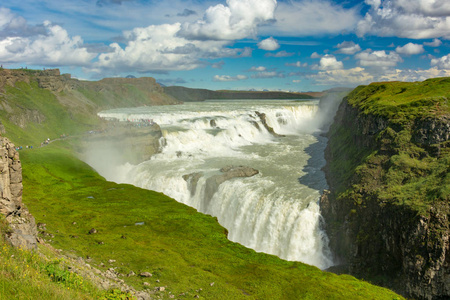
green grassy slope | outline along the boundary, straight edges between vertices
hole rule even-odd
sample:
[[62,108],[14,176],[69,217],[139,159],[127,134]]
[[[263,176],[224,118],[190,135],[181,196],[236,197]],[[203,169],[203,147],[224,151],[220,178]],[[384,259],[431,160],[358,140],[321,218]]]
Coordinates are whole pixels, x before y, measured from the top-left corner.
[[[14,87],[10,86],[5,86],[6,92],[2,100],[9,105],[10,111],[4,110],[0,110],[0,117],[8,136],[18,145],[38,145],[47,138],[56,139],[62,134],[77,134],[94,126],[99,122],[93,117],[87,118],[86,115],[69,110],[61,105],[54,94],[47,90],[39,88],[37,82],[26,83],[24,82],[18,82]],[[14,119],[23,119],[23,127],[18,126]],[[37,118],[32,116],[37,114]]]
[[[59,138],[62,134],[71,135],[80,134],[88,130],[97,129],[101,126],[101,121],[96,115],[98,111],[120,107],[132,107],[150,105],[175,104],[179,103],[176,99],[163,93],[163,89],[155,83],[154,78],[139,78],[135,79],[119,78],[111,78],[93,82],[71,79],[66,76],[48,76],[37,70],[8,70],[0,69],[0,119],[8,136],[18,146],[32,145],[36,147],[47,138],[54,139]],[[39,86],[43,84],[50,89],[44,89]]]
[[[167,289],[159,294],[164,298],[168,297],[170,292],[176,295],[183,293],[190,298],[197,294],[203,299],[395,299],[400,297],[388,290],[373,286],[349,276],[338,276],[301,263],[284,261],[274,256],[258,253],[228,240],[224,228],[219,225],[215,218],[202,214],[159,193],[140,189],[129,185],[120,185],[105,181],[88,166],[77,159],[66,149],[53,144],[43,149],[21,151],[24,179],[24,200],[38,222],[46,222],[49,233],[53,234],[52,245],[83,257],[91,257],[91,264],[96,266],[105,263],[103,268],[116,267],[121,274],[146,271],[154,274],[150,280],[134,276],[123,278],[137,288],[144,288],[143,282],[148,281],[152,287],[163,286]],[[90,228],[97,228],[98,234],[88,234]],[[109,259],[117,260],[113,263],[108,263]],[[134,225],[141,222],[145,225]]]

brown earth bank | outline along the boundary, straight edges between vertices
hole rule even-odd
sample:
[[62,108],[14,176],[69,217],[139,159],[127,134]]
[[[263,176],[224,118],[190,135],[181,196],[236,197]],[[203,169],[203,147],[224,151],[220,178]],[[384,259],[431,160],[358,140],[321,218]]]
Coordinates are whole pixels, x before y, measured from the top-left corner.
[[[398,193],[403,192],[414,176],[428,178],[430,172],[424,165],[420,171],[417,165],[429,161],[447,160],[440,164],[448,167],[440,175],[440,188],[448,192],[448,176],[449,172],[448,153],[450,127],[447,98],[438,97],[431,114],[414,113],[400,121],[378,112],[371,112],[368,107],[351,100],[362,96],[357,91],[342,101],[328,134],[329,140],[325,153],[327,164],[324,169],[330,190],[324,192],[320,202],[321,212],[325,220],[331,248],[339,265],[329,270],[339,273],[347,273],[390,288],[408,297],[415,299],[450,299],[450,279],[449,218],[450,214],[449,195],[445,193],[432,195],[432,187],[426,187],[427,181],[418,186],[422,189],[430,188],[425,197],[419,193],[411,193],[402,204],[380,195],[394,182],[389,182],[389,178],[403,166],[393,163],[393,157],[406,157],[405,161],[413,161],[403,176],[403,189],[400,183]],[[416,156],[408,152],[408,146],[421,155]],[[408,201],[415,202],[423,201],[421,205],[411,205]],[[423,113],[430,107],[423,106]],[[400,196],[394,192],[393,199]],[[347,169],[347,174],[341,169]]]

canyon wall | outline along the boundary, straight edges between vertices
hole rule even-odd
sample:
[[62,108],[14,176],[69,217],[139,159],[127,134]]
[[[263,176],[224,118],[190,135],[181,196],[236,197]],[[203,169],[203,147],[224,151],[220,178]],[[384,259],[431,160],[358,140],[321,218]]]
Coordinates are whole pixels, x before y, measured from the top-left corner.
[[[450,295],[449,217],[450,213],[449,198],[450,187],[449,168],[450,164],[449,137],[450,130],[448,101],[449,79],[434,79],[419,83],[380,83],[358,88],[342,101],[328,134],[329,142],[325,152],[327,163],[325,169],[330,191],[324,191],[320,204],[331,246],[340,271],[386,286],[415,299],[448,299]],[[406,94],[400,96],[401,91]]]

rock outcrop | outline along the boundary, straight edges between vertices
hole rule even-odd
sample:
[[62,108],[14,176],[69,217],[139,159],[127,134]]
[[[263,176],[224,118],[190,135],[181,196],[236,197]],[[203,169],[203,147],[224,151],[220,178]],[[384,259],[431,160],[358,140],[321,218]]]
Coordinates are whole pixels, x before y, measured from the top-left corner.
[[[257,111],[256,112],[257,116],[260,118],[261,122],[269,133],[276,137],[283,137],[283,135],[277,134],[272,127],[270,127],[267,123],[266,117],[265,113],[261,113]],[[256,125],[258,124],[256,123],[255,123]]]
[[[206,179],[203,197],[203,201],[200,207],[199,211],[206,211],[213,196],[217,192],[219,185],[228,180],[236,178],[251,177],[255,175],[259,174],[259,171],[253,168],[246,166],[227,166],[220,169],[221,174],[212,175]],[[195,195],[199,179],[205,174],[198,172],[195,173],[187,174],[182,177],[187,183],[191,193],[191,195]]]
[[13,246],[20,247],[27,249],[35,249],[37,245],[37,230],[34,218],[29,212],[22,202],[22,193],[23,189],[22,182],[22,169],[19,154],[12,143],[5,137],[0,137],[1,146],[0,151],[1,158],[0,165],[0,190],[1,194],[0,203],[0,213],[5,217],[10,229],[6,234],[7,239]]
[[[361,94],[355,93],[343,99],[329,132],[329,142],[325,152],[327,163],[325,170],[330,191],[325,191],[320,202],[321,212],[326,222],[326,229],[336,261],[341,265],[339,269],[361,278],[368,279],[415,299],[450,299],[450,234],[449,221],[450,209],[449,196],[441,186],[431,186],[448,184],[448,153],[450,125],[448,112],[432,110],[427,114],[428,107],[423,106],[423,113],[414,111],[408,118],[400,119],[401,113],[390,118],[388,114],[370,112],[367,104],[358,106],[357,97],[362,98]],[[397,184],[399,190],[393,189],[391,195],[384,191]],[[421,189],[404,191],[414,184]],[[441,173],[433,173],[435,166],[442,169]],[[429,178],[420,183],[423,178]],[[409,112],[405,110],[403,116]]]

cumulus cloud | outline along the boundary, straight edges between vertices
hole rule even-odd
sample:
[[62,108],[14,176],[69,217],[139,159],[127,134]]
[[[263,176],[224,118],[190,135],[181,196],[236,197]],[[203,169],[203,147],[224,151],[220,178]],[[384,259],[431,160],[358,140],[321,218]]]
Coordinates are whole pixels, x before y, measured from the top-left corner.
[[237,81],[244,80],[248,79],[248,77],[244,75],[231,76],[227,75],[215,75],[213,78],[214,81],[220,82],[224,82]]
[[400,46],[396,48],[396,52],[402,54],[409,55],[413,55],[423,53],[424,51],[423,45],[415,44],[410,42],[410,43],[407,44],[401,47]]
[[395,52],[391,51],[387,54],[384,50],[380,51],[372,51],[369,49],[359,53],[355,55],[355,58],[359,60],[359,65],[367,67],[376,67],[383,68],[394,67],[398,63],[403,61],[401,57]]
[[47,35],[47,30],[43,24],[33,26],[29,25],[25,19],[12,13],[9,9],[0,7],[0,38],[11,37],[30,37],[38,35]]
[[343,68],[343,64],[342,62],[337,60],[333,55],[326,54],[326,55],[321,58],[319,64],[320,65],[317,65],[313,66],[313,69],[324,70],[336,70],[341,69]]
[[335,52],[337,53],[351,55],[355,54],[357,52],[361,51],[361,47],[357,44],[356,44],[352,41],[345,41],[341,43],[339,43],[336,47],[340,49]]
[[424,42],[425,47],[426,46],[433,47],[439,47],[442,43],[443,42],[436,38],[431,42]]
[[321,58],[322,56],[323,55],[319,55],[317,52],[313,52],[310,57],[315,59],[316,58]]
[[438,67],[434,67],[426,70],[417,69],[419,70],[407,69],[402,70],[398,69],[392,70],[381,75],[376,79],[379,81],[421,81],[425,80],[429,78],[444,77],[450,76],[450,69],[444,70],[436,68]]
[[258,43],[258,48],[261,49],[269,51],[273,51],[278,49],[280,46],[276,40],[272,37],[265,39]]
[[179,34],[187,39],[198,40],[232,40],[250,37],[256,37],[257,27],[274,18],[274,12],[277,5],[277,0],[227,0],[226,5],[220,4],[209,7],[206,11],[202,19],[196,22],[183,24]]
[[286,50],[281,50],[283,51],[280,51],[276,53],[266,53],[265,56],[268,57],[278,57],[276,58],[285,57],[290,57],[295,55],[295,53],[284,51]]
[[316,74],[307,76],[309,78],[313,80],[320,85],[346,86],[354,86],[362,84],[367,84],[374,81],[374,76],[361,67],[355,67],[357,68],[347,69],[331,70],[321,71]]
[[248,49],[228,48],[228,41],[208,40],[210,41],[188,40],[178,34],[182,26],[179,22],[174,24],[153,25],[143,28],[136,28],[130,31],[124,32],[124,37],[127,42],[123,49],[118,43],[114,43],[109,46],[115,50],[110,53],[103,53],[99,55],[98,60],[93,66],[96,71],[105,71],[116,72],[130,71],[159,73],[164,72],[180,70],[190,70],[206,65],[201,59],[215,59],[225,57],[242,57],[252,53]]
[[413,39],[442,38],[450,39],[450,23],[449,19],[450,11],[450,2],[447,0],[417,0],[413,1],[407,0],[366,0],[365,3],[371,6],[364,19],[358,22],[356,31],[358,36],[370,35],[387,36],[394,36]]
[[450,70],[450,54],[447,55],[440,58],[436,58],[431,60],[431,65],[437,67],[437,69],[442,70]]
[[275,22],[269,26],[261,28],[262,32],[268,35],[299,36],[310,36],[320,34],[337,34],[346,31],[352,31],[359,19],[359,8],[345,8],[329,0],[294,0],[279,2],[275,14]]
[[[58,25],[55,25],[48,21],[41,25],[46,34],[27,35],[26,36],[16,35],[10,35],[0,40],[0,61],[11,63],[22,63],[53,66],[67,65],[78,66],[86,66],[97,55],[89,51],[83,46],[83,40],[78,36],[70,37],[65,29]],[[4,23],[3,28],[8,27],[11,23]]]

